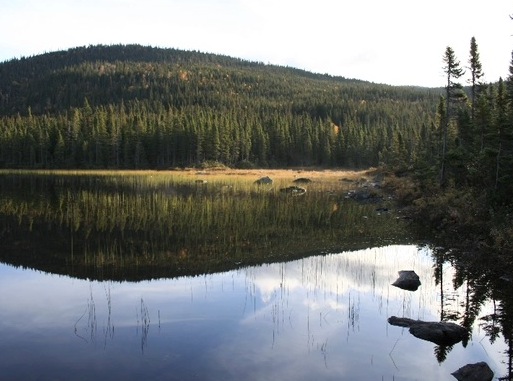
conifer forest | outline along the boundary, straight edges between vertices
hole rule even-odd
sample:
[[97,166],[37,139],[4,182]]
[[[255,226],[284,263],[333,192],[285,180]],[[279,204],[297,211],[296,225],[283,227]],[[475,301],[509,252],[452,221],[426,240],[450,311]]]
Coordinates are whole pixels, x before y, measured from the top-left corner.
[[399,87],[313,73],[293,68],[248,61],[214,54],[132,45],[89,46],[0,62],[0,168],[95,169],[166,169],[216,164],[237,168],[270,168],[304,166],[351,168],[382,166],[399,171],[411,170],[442,185],[473,186],[488,189],[496,197],[503,198],[512,190],[511,169],[513,162],[513,68],[509,77],[490,83],[482,83],[483,70],[476,40],[471,38],[468,61],[460,62],[448,46],[440,61],[447,78],[439,88]]
[[360,81],[314,74],[296,69],[244,61],[224,56],[167,49],[120,45],[116,46],[92,46],[0,63],[0,111],[1,115],[0,166],[12,168],[83,168],[162,169],[197,165],[208,161],[235,167],[253,166],[264,167],[311,166],[335,167],[366,167],[391,162],[412,163],[419,159],[422,150],[426,148],[440,91],[416,88],[397,88]]

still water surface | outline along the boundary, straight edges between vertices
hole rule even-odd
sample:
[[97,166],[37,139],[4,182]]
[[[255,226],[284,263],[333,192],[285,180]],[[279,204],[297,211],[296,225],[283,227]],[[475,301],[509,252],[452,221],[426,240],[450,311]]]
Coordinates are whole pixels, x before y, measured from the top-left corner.
[[[493,345],[476,322],[466,348],[460,343],[447,350],[446,361],[439,362],[435,355],[436,344],[413,337],[407,329],[389,325],[387,320],[391,315],[438,322],[443,309],[457,310],[464,307],[463,293],[451,287],[451,267],[446,265],[442,287],[434,283],[431,250],[410,245],[392,245],[363,250],[320,255],[289,262],[243,268],[218,274],[134,282],[96,281],[84,280],[0,264],[0,379],[13,380],[338,380],[454,380],[450,373],[468,363],[486,361],[498,377],[506,373],[504,339],[500,336]],[[415,293],[391,286],[399,270],[416,270],[423,284]],[[490,314],[491,305],[484,304],[480,315]]]

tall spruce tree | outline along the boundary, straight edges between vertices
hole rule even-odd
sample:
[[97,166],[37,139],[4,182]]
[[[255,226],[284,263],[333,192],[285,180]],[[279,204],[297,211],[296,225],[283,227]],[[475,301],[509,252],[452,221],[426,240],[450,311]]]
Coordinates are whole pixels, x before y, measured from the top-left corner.
[[469,66],[470,74],[471,78],[469,80],[471,87],[470,89],[471,93],[471,116],[473,120],[475,116],[475,111],[477,99],[481,92],[483,84],[482,85],[481,79],[484,75],[482,69],[482,65],[480,61],[480,56],[477,43],[475,37],[471,37],[470,50]]
[[460,67],[460,63],[456,58],[454,50],[448,46],[443,57],[444,64],[443,69],[446,76],[446,114],[445,123],[443,124],[442,141],[440,179],[440,185],[445,187],[446,181],[448,138],[449,125],[451,121],[455,116],[456,112],[455,104],[460,101],[463,94],[461,85],[456,81],[464,74],[464,70]]
[[496,112],[495,119],[497,142],[496,150],[497,150],[496,158],[495,177],[495,192],[499,191],[500,186],[503,178],[504,178],[503,173],[505,172],[504,159],[506,157],[505,150],[507,153],[507,141],[508,119],[507,115],[508,103],[505,87],[502,78],[499,79],[496,100]]
[[[503,201],[508,198],[512,190],[513,169],[513,51],[509,69],[509,74],[505,83],[505,89],[499,89],[497,99],[497,124],[499,136],[499,152],[497,158],[497,165],[496,188],[499,191]],[[501,85],[502,80],[498,83]]]

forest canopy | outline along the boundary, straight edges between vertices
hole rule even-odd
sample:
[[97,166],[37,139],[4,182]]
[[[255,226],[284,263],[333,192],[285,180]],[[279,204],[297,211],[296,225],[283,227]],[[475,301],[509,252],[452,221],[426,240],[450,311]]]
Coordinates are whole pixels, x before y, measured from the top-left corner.
[[357,80],[312,73],[294,68],[269,65],[214,54],[131,45],[97,45],[7,61],[0,64],[0,168],[72,168],[159,169],[200,165],[208,161],[234,167],[254,166],[265,167],[314,166],[359,168],[384,164],[407,167],[413,165],[428,153],[438,100],[444,90],[413,87],[396,87]]

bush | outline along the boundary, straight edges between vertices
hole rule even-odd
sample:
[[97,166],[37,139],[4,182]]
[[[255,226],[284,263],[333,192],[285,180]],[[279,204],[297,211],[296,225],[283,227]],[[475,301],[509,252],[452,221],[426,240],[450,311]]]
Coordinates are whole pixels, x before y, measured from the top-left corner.
[[228,169],[228,167],[224,164],[220,162],[207,160],[197,165],[197,168],[200,169],[208,169],[212,170],[219,169]]

